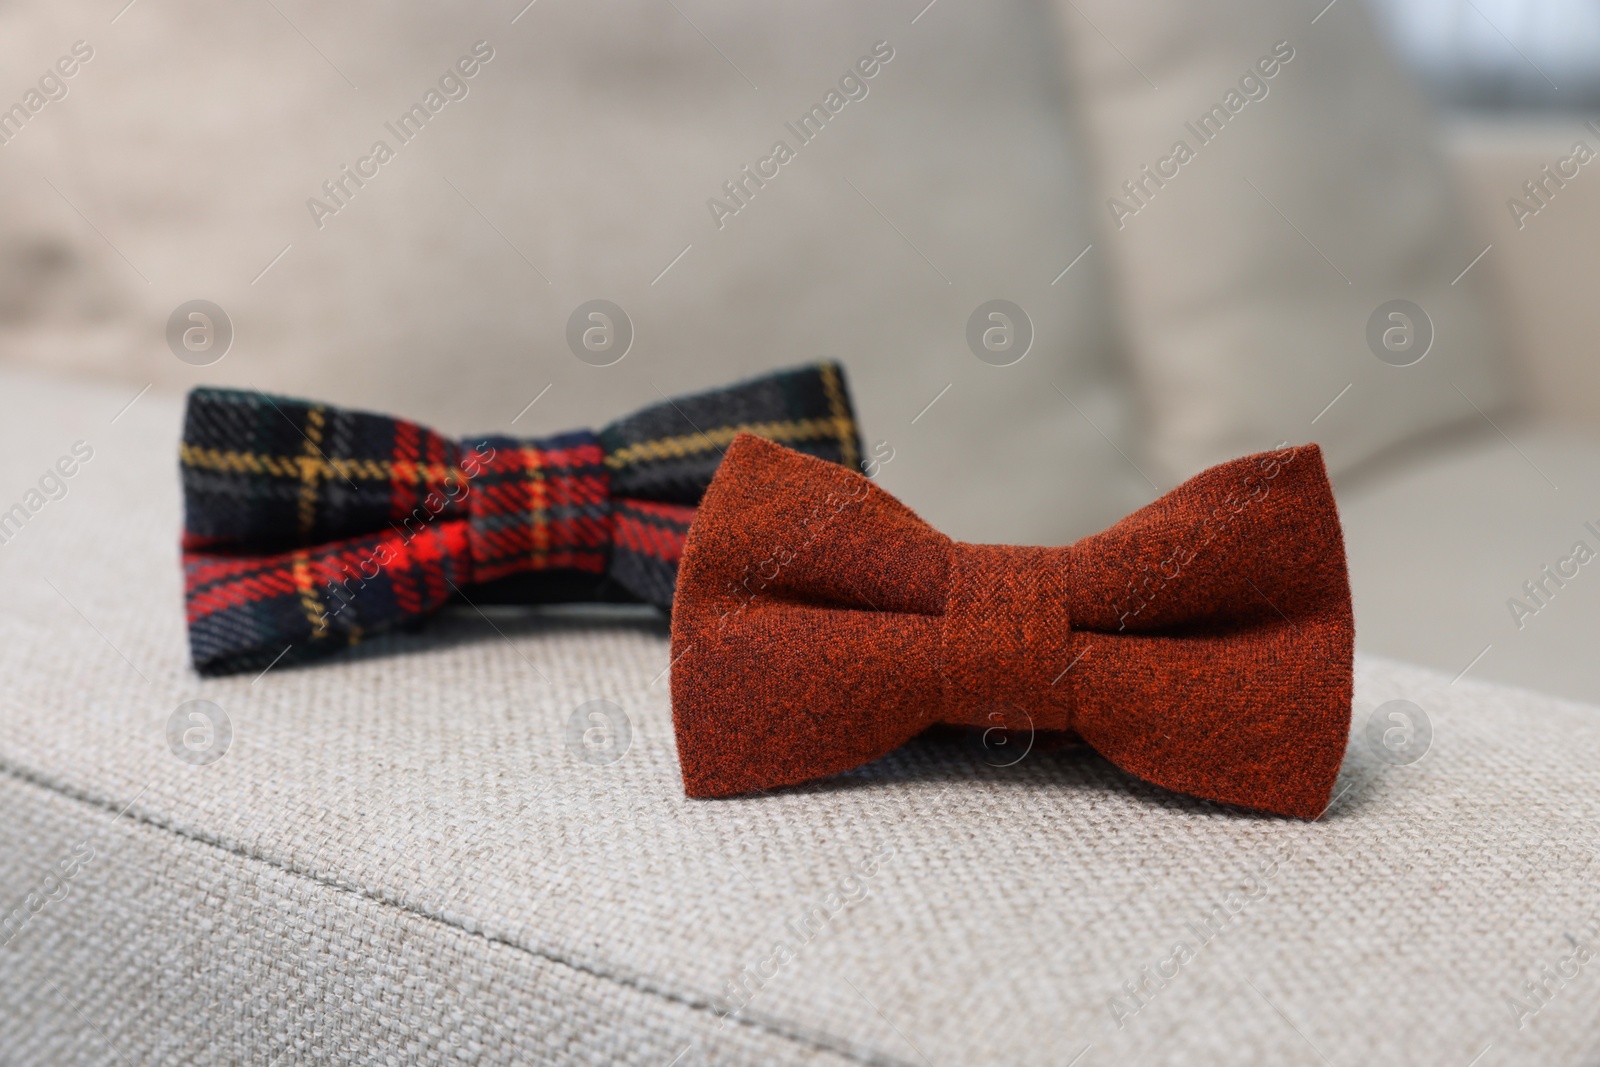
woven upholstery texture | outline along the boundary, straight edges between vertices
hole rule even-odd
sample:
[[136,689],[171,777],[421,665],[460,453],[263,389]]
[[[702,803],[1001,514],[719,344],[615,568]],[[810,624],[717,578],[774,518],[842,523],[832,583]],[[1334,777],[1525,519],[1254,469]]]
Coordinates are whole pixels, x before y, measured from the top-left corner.
[[[1600,817],[1600,710],[1358,656],[1353,741],[1329,813],[1316,823],[1250,815],[1146,786],[1084,751],[1036,752],[1013,765],[948,738],[926,738],[830,782],[727,800],[685,799],[672,738],[665,624],[644,614],[450,609],[426,633],[381,637],[335,662],[206,680],[188,670],[176,547],[178,401],[152,391],[119,416],[131,394],[0,373],[0,504],[15,499],[79,438],[94,455],[0,550],[0,919],[27,908],[23,924],[0,936],[0,1061],[20,1064],[195,1063],[910,1064],[1470,1064],[1582,1064],[1600,1057],[1600,964],[1572,946],[1600,944],[1593,829]],[[233,730],[227,754],[204,766],[177,759],[167,733],[172,712],[197,697],[225,708]],[[1431,724],[1432,746],[1418,763],[1393,766],[1368,739],[1367,718],[1392,699],[1414,700]],[[596,699],[625,711],[630,741],[589,748]],[[82,842],[94,851],[69,880],[57,873]]]

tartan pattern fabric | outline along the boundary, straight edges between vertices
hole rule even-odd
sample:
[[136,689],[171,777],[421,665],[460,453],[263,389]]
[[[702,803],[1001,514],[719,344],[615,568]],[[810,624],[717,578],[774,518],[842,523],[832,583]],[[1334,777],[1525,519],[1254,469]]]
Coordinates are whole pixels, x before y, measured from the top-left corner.
[[479,446],[493,454],[481,475],[472,482],[469,525],[475,581],[488,581],[525,571],[567,568],[593,573],[604,573],[612,537],[609,477],[599,439],[591,433],[579,432],[536,442],[524,442],[510,437],[489,437]]
[[670,606],[674,595],[677,571],[690,525],[697,510],[692,506],[632,500],[614,501],[613,521],[614,551],[611,567],[613,575],[619,584],[635,592],[647,602]]
[[300,547],[379,530],[415,514],[438,515],[442,499],[444,518],[464,515],[446,483],[461,472],[461,448],[454,442],[408,421],[243,390],[198,388],[189,395],[180,457],[185,503],[184,549],[250,548],[255,550]]
[[862,451],[841,368],[825,363],[779,372],[709,392],[664,400],[594,432],[578,431],[535,440],[490,434],[457,442],[409,421],[244,390],[198,388],[189,397],[179,461],[186,505],[182,546],[192,662],[205,675],[257,670],[355,645],[369,635],[416,623],[455,598],[484,602],[633,601],[670,609],[683,545],[696,505],[735,433],[759,433],[836,464],[858,465]]

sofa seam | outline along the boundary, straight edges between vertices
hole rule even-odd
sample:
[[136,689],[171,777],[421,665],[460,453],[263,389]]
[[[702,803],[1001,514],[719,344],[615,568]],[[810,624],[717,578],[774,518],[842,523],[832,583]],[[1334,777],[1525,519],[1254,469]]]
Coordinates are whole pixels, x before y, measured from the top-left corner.
[[82,805],[126,817],[155,831],[279,871],[300,880],[350,894],[377,905],[558,966],[686,1008],[695,1014],[730,1019],[736,1024],[810,1050],[830,1054],[867,1067],[915,1067],[909,1062],[875,1051],[862,1051],[829,1034],[808,1033],[802,1026],[767,1017],[718,1016],[709,995],[676,991],[654,981],[647,975],[595,964],[469,927],[445,917],[422,910],[365,887],[320,875],[252,849],[180,827],[175,821],[135,810],[132,803],[119,811],[113,802],[84,789],[54,780],[0,757],[0,774]]

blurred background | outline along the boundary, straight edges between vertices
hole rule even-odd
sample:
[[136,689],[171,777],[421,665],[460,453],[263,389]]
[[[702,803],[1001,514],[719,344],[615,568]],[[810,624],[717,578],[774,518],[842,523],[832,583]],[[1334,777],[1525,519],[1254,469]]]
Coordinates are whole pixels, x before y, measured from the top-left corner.
[[[591,425],[667,396],[827,356],[844,362],[866,439],[889,450],[879,481],[947,533],[963,539],[1061,544],[1101,528],[1211,463],[1287,441],[1322,443],[1341,499],[1363,650],[1600,703],[1600,563],[1600,381],[1594,289],[1600,185],[1600,5],[1579,0],[1221,0],[1201,6],[1170,0],[822,0],[804,5],[718,0],[472,0],[456,4],[316,4],[303,0],[61,0],[0,6],[0,255],[0,418],[43,388],[81,389],[81,404],[117,406],[207,383],[240,385],[403,415],[453,433],[493,430],[535,435]],[[581,351],[568,342],[569,319],[590,300],[614,303],[633,331],[626,351]],[[191,302],[204,300],[209,327],[181,342]]]

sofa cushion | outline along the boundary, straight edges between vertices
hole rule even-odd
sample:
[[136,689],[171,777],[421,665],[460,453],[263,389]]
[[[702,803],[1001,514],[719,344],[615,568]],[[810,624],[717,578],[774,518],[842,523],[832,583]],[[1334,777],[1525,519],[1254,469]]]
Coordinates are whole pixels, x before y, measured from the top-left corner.
[[[1198,4],[1161,0],[1133,4],[1059,0],[1076,107],[1081,111],[1104,252],[1147,420],[1151,475],[1170,485],[1206,466],[1286,440],[1321,442],[1336,473],[1444,425],[1477,418],[1472,404],[1491,410],[1506,399],[1503,357],[1485,307],[1481,273],[1465,271],[1488,240],[1472,241],[1457,207],[1429,114],[1387,54],[1364,4],[1284,5],[1262,0]],[[1411,332],[1385,308],[1399,299],[1420,307],[1431,324],[1431,349],[1422,349],[1423,319],[1410,312]]]
[[0,501],[22,500],[80,439],[91,451],[0,548],[0,1032],[5,1059],[22,1064],[363,1062],[1035,1064],[1145,1062],[1469,1062],[1492,1044],[1495,1063],[1573,1063],[1600,1050],[1592,833],[1600,808],[1600,722],[1593,708],[1365,657],[1359,663],[1352,744],[1331,808],[1315,822],[1254,816],[1142,785],[1083,749],[1024,755],[929,736],[865,768],[816,785],[715,802],[684,798],[671,729],[666,626],[650,614],[456,608],[421,633],[385,637],[324,665],[202,680],[187,669],[177,557],[177,397],[114,392],[9,374],[0,390]]
[[[1101,264],[1092,254],[1062,273],[1093,238],[1049,9],[1029,0],[935,6],[924,16],[843,0],[792,6],[628,0],[599,7],[472,5],[465,10],[412,7],[375,17],[366,7],[220,7],[202,0],[133,7],[97,37],[65,100],[48,105],[5,147],[31,166],[0,172],[0,343],[9,357],[179,390],[198,383],[248,386],[406,416],[455,436],[488,431],[545,434],[600,424],[627,410],[778,367],[835,357],[847,365],[867,443],[887,442],[883,482],[957,537],[1024,542],[1078,537],[1116,519],[1145,486],[1099,433],[1130,449],[1128,400],[1114,384],[1112,329]],[[28,71],[71,42],[72,27],[110,18],[89,0],[65,0],[47,13],[0,5],[0,57]],[[169,353],[162,330],[176,307],[199,297],[220,304],[234,323],[234,349],[216,365],[192,368]],[[996,297],[1020,304],[1032,321],[1033,349],[1011,367],[985,364],[968,348],[968,318]],[[633,324],[632,350],[610,366],[589,365],[569,350],[569,320],[597,298],[618,304]],[[465,55],[476,74],[404,145],[388,129]],[[361,167],[379,138],[396,153],[358,188],[340,169]],[[791,129],[832,93],[833,116],[804,142]],[[335,215],[313,217],[308,203],[339,204],[322,187],[339,180],[348,194]],[[709,207],[740,204],[723,187],[744,182],[743,205],[730,217]],[[794,157],[763,166],[782,139]],[[217,40],[250,40],[243,52],[214,47]]]

